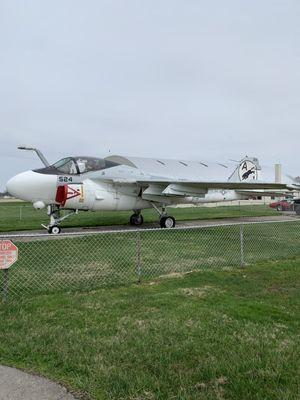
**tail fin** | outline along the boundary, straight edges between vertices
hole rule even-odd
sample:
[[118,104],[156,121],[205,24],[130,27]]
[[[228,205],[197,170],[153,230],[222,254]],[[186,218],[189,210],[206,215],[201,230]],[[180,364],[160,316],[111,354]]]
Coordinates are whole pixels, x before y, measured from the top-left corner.
[[261,169],[258,159],[246,156],[246,157],[242,159],[239,163],[237,167],[227,181],[232,182],[247,182],[255,180],[259,180],[259,173]]
[[288,183],[289,187],[293,188],[295,190],[299,190],[300,188],[300,178],[299,176],[295,177],[291,176],[292,175],[287,175],[288,179],[289,178],[291,182]]

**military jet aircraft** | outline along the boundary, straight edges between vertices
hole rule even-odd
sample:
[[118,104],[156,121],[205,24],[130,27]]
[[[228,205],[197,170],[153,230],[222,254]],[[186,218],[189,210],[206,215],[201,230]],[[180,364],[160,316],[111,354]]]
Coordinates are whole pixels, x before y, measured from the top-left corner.
[[[175,226],[175,218],[167,213],[166,207],[177,204],[204,203],[244,199],[258,195],[269,195],[275,191],[287,190],[287,185],[271,182],[263,182],[260,178],[261,166],[256,158],[246,157],[237,164],[233,165],[227,165],[220,163],[209,163],[202,161],[171,160],[158,158],[144,158],[117,156],[109,156],[103,159],[86,156],[66,157],[50,165],[38,149],[21,147],[23,149],[36,151],[44,164],[43,168],[26,171],[15,176],[6,183],[7,191],[16,198],[31,202],[36,209],[42,209],[47,207],[50,220],[49,225],[45,226],[49,233],[57,234],[61,232],[60,224],[64,220],[78,211],[85,210],[97,211],[102,210],[133,210],[130,220],[131,225],[140,226],[143,222],[142,209],[153,208],[158,212],[160,227],[165,228],[171,228]],[[62,209],[71,211],[63,216],[59,215]]]

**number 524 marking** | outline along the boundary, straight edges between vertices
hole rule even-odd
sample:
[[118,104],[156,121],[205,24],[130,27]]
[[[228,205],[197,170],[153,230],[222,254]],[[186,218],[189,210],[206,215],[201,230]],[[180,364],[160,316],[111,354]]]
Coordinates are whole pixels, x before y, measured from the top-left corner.
[[58,182],[61,183],[68,183],[73,182],[73,178],[72,177],[64,176],[59,176],[58,178]]

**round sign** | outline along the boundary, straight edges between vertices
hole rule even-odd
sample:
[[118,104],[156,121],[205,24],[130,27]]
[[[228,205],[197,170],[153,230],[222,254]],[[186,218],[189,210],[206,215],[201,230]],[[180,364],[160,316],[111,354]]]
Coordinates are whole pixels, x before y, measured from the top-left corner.
[[18,248],[9,240],[0,240],[0,269],[7,269],[15,263],[18,259]]

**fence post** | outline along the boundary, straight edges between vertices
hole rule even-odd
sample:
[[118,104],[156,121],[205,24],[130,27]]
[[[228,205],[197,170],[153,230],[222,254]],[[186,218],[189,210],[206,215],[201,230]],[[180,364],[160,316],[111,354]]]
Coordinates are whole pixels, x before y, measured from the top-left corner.
[[245,266],[244,251],[244,226],[242,223],[240,226],[240,266],[243,268]]
[[6,303],[8,299],[9,281],[9,270],[7,269],[3,269],[3,280],[2,287],[3,303]]
[[136,234],[136,272],[138,280],[138,283],[141,283],[141,236],[140,231],[137,231]]

